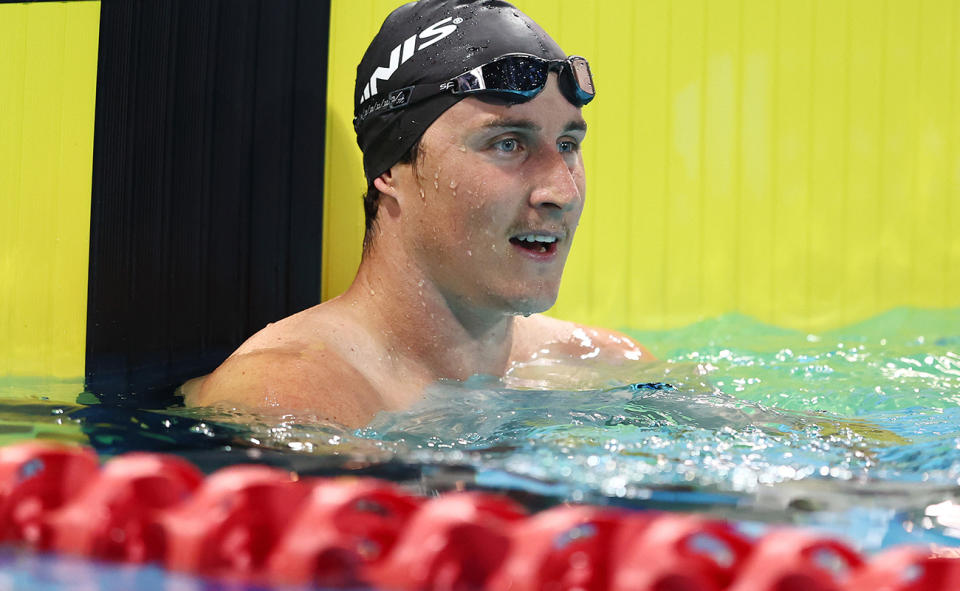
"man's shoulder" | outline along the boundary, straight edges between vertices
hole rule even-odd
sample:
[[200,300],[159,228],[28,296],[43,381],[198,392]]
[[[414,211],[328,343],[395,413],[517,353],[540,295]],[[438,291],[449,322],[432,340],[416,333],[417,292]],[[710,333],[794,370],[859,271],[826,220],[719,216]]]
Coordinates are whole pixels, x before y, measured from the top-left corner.
[[242,346],[191,392],[187,394],[187,403],[192,406],[206,406],[223,404],[267,411],[274,409],[309,412],[348,426],[362,424],[368,421],[376,411],[378,398],[376,390],[364,374],[346,360],[337,350],[320,340],[312,342],[299,342],[284,336],[280,337],[268,334],[253,338]]
[[528,357],[545,346],[553,353],[562,356],[588,358],[598,357],[612,361],[623,360],[654,360],[655,358],[645,347],[621,332],[600,327],[594,327],[537,314],[530,317],[518,319],[518,333],[519,345],[516,357]]
[[243,355],[249,353],[264,351],[273,351],[280,352],[299,351],[315,343],[322,331],[327,315],[323,314],[322,306],[315,307],[299,312],[269,324],[251,336],[237,348],[233,355]]

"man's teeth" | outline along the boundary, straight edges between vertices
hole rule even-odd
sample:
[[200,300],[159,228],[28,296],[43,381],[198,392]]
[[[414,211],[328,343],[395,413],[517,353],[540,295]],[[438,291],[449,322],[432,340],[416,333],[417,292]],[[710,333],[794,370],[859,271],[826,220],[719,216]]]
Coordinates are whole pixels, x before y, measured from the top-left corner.
[[552,243],[557,241],[556,237],[540,235],[530,234],[525,235],[516,236],[516,240],[524,242],[535,243],[537,242],[542,243]]

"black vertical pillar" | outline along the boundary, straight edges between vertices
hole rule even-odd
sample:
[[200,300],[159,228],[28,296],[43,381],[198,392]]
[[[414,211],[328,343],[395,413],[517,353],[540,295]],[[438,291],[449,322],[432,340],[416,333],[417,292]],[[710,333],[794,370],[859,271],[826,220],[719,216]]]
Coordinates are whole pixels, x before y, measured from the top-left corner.
[[93,173],[86,369],[87,389],[106,401],[147,407],[169,404],[173,389],[187,378],[209,372],[248,336],[270,322],[319,302],[329,0],[102,0]]

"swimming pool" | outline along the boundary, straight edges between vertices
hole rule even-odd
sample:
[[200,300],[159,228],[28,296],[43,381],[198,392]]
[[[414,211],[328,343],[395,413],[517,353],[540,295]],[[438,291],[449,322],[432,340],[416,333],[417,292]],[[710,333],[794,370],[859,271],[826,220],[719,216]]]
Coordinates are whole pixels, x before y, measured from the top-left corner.
[[[649,506],[697,506],[740,518],[763,515],[768,519],[815,525],[844,536],[862,550],[873,551],[905,540],[955,545],[957,532],[945,514],[939,519],[930,513],[950,513],[948,506],[928,507],[955,497],[960,469],[960,425],[957,405],[960,392],[960,333],[957,313],[896,310],[853,327],[815,336],[763,325],[742,316],[724,316],[677,331],[633,335],[665,360],[635,372],[626,368],[612,376],[582,375],[595,389],[576,392],[522,392],[486,384],[445,384],[420,406],[400,415],[380,416],[362,436],[387,440],[421,457],[456,458],[472,453],[482,470],[478,478],[514,482],[520,477],[552,483],[558,496]],[[527,375],[548,375],[551,368],[539,367]],[[669,382],[675,389],[649,386]],[[524,384],[517,371],[513,382]]]
[[746,531],[762,532],[769,524],[788,523],[810,526],[840,537],[867,554],[902,543],[960,546],[960,505],[956,505],[960,474],[960,312],[899,309],[851,327],[821,334],[807,334],[765,325],[741,315],[722,316],[679,330],[632,334],[661,358],[659,362],[604,368],[586,361],[575,367],[535,361],[514,369],[504,381],[478,377],[463,383],[440,383],[430,389],[422,403],[404,412],[379,414],[369,426],[352,432],[302,415],[269,420],[237,411],[173,407],[160,411],[71,403],[96,400],[69,382],[6,380],[1,385],[3,442],[39,437],[88,443],[106,456],[132,450],[171,451],[187,457],[207,471],[238,462],[258,462],[286,467],[304,474],[366,474],[412,484],[426,494],[464,486],[509,492],[537,509],[564,501],[709,513],[737,520]]

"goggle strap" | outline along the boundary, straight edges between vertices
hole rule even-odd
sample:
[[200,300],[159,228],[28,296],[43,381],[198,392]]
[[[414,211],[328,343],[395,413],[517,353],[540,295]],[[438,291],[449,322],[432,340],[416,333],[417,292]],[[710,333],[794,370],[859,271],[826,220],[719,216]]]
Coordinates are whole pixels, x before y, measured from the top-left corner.
[[442,93],[452,86],[451,81],[441,83],[423,84],[405,87],[391,91],[383,98],[375,100],[358,115],[353,121],[356,130],[364,120],[372,116],[407,107]]

